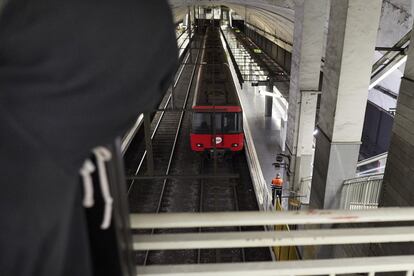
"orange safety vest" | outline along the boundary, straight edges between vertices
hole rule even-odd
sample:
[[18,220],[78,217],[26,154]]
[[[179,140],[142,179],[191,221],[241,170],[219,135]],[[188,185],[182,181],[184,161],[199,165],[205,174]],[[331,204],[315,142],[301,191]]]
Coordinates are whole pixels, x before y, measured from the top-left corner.
[[280,178],[273,178],[272,181],[272,186],[281,187],[283,186],[283,180]]

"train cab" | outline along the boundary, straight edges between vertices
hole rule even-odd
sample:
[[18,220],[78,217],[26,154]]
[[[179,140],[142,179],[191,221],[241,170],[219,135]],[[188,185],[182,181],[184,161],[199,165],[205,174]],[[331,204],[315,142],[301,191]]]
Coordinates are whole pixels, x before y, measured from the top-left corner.
[[198,73],[196,92],[193,104],[193,111],[192,124],[190,136],[191,144],[191,149],[196,152],[235,152],[243,150],[244,143],[243,124],[242,125],[243,117],[242,110],[225,52],[220,37],[220,31],[219,27],[208,27],[206,30],[200,69]]
[[239,151],[243,149],[243,142],[244,138],[242,120],[243,122],[241,108],[237,106],[231,107],[215,107],[215,109],[194,108],[191,135],[191,147],[193,151],[218,150]]

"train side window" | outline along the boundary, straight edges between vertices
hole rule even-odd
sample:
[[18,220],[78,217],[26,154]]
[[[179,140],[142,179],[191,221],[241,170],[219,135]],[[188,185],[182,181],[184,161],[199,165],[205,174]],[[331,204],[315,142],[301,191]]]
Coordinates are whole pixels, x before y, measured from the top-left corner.
[[237,113],[238,129],[239,132],[242,132],[243,130],[243,117],[241,112],[239,113]]

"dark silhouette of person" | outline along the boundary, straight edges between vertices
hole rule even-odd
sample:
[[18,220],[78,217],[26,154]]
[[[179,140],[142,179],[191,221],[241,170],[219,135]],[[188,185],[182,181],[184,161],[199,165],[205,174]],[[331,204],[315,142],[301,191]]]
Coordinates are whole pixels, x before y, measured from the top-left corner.
[[41,275],[46,276],[92,276],[91,261],[84,210],[81,199],[83,193],[79,170],[93,147],[110,143],[129,128],[140,113],[151,110],[156,106],[167,89],[177,66],[177,47],[170,7],[165,0],[144,1],[74,0],[67,1],[45,0],[13,0],[0,3],[0,219],[0,275],[15,276]]
[[200,126],[200,129],[203,131],[208,131],[209,129],[209,127],[206,121],[203,121]]

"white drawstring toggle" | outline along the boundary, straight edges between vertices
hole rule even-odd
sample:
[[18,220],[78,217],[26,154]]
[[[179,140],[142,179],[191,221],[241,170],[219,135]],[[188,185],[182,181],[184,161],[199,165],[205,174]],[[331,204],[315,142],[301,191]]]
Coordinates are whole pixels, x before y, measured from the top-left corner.
[[107,148],[103,147],[98,147],[93,150],[96,157],[97,161],[98,170],[102,195],[105,203],[103,220],[101,225],[101,229],[105,229],[109,228],[111,222],[112,210],[112,206],[113,200],[110,193],[107,175],[106,171],[105,162],[109,161],[112,157],[111,153]]
[[95,171],[95,167],[92,162],[88,159],[84,162],[84,163],[79,172],[82,177],[84,189],[83,206],[87,208],[93,207],[94,203],[93,190],[93,186],[91,174]]

